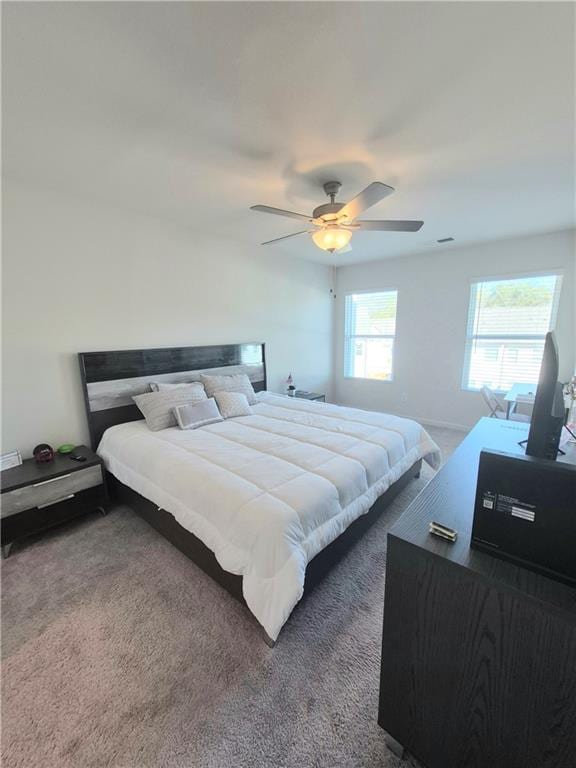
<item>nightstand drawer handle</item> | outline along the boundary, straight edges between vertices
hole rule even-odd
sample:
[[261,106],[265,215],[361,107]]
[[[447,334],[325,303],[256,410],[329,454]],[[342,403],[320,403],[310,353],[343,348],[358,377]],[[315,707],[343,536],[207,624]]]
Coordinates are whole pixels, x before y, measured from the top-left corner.
[[42,505],[38,505],[37,508],[39,510],[59,503],[63,501],[70,500],[68,499],[74,498],[75,494],[73,493]]
[[69,473],[64,475],[33,484],[33,487],[38,487],[42,486],[61,480],[65,479],[70,477],[72,475]]

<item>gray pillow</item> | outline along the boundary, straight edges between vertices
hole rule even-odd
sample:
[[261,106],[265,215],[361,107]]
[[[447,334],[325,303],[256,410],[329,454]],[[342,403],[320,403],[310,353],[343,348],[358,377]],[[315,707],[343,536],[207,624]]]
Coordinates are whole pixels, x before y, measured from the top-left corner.
[[137,395],[132,398],[144,416],[148,427],[152,431],[158,431],[176,425],[176,418],[174,414],[174,408],[180,405],[193,403],[208,399],[201,384],[193,383],[185,387],[176,387],[160,392],[153,392]]
[[180,428],[184,430],[193,429],[224,420],[223,419],[214,398],[211,398],[192,404],[181,405],[174,408],[174,413]]
[[214,397],[217,403],[220,413],[224,419],[234,418],[235,417],[251,415],[252,411],[245,394],[240,392],[233,392],[224,391],[215,393]]
[[224,375],[209,375],[201,374],[201,380],[208,396],[210,397],[214,396],[216,392],[221,392],[225,391],[232,392],[241,392],[246,396],[250,405],[256,404],[257,400],[254,390],[249,378],[246,374]]
[[196,383],[201,385],[200,382],[182,382],[178,383],[160,382],[150,382],[149,387],[151,391],[155,392],[162,391],[166,391],[172,389],[188,386],[192,383]]

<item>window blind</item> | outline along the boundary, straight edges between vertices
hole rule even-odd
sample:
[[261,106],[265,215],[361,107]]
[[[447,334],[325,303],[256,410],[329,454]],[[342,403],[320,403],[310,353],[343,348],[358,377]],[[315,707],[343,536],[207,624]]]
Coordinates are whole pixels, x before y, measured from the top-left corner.
[[463,389],[477,389],[487,386],[497,391],[508,391],[514,383],[537,383],[544,346],[545,333],[554,328],[561,286],[561,276],[556,274],[521,277],[511,279],[476,282],[471,285],[463,379]]
[[345,298],[345,332],[344,373],[345,377],[391,380],[393,375],[393,360],[396,325],[397,291],[389,290],[381,292],[348,294]]

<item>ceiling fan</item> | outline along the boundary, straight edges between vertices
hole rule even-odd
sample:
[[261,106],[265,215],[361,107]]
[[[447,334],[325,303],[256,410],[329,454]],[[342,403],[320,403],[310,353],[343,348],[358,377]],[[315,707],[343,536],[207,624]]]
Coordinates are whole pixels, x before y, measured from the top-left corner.
[[315,227],[263,242],[262,246],[304,234],[311,234],[314,242],[318,247],[331,253],[335,251],[343,252],[351,250],[349,244],[354,231],[388,231],[417,232],[422,226],[424,221],[390,220],[356,220],[359,215],[395,191],[392,187],[380,182],[374,182],[370,184],[348,203],[338,203],[334,201],[342,185],[337,180],[323,184],[324,191],[330,199],[330,203],[323,204],[314,209],[311,216],[263,205],[250,206],[252,210],[284,216],[307,222]]

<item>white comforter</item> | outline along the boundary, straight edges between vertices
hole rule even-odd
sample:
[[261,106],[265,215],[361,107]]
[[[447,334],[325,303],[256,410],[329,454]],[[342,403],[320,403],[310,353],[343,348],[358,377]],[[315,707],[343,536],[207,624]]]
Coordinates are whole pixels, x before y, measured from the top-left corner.
[[108,468],[119,480],[170,513],[185,528],[202,540],[214,553],[223,569],[242,576],[245,602],[273,640],[302,596],[307,563],[371,507],[375,500],[417,460],[424,457],[435,469],[440,463],[440,450],[421,426],[413,421],[388,415],[274,395],[266,392],[260,393],[252,415],[228,420],[187,432],[174,427],[156,433],[149,430],[143,420],[108,428],[98,449]]

